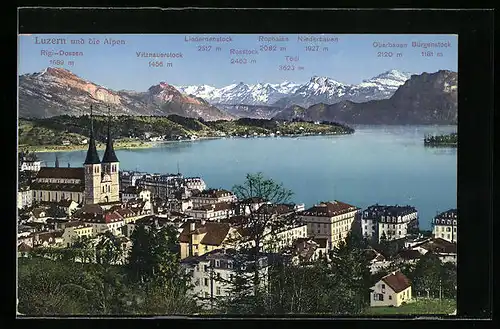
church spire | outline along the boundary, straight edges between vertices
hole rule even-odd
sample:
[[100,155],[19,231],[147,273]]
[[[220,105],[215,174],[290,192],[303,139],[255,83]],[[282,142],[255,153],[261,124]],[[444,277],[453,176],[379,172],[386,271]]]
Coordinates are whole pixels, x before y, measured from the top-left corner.
[[90,105],[90,122],[91,120],[90,135],[89,146],[84,164],[99,164],[100,162],[99,156],[97,152],[94,136],[93,121],[92,105]]
[[111,136],[110,129],[111,121],[110,108],[108,104],[108,123],[107,142],[106,147],[102,162],[104,163],[119,162],[115,153],[113,146],[113,142]]

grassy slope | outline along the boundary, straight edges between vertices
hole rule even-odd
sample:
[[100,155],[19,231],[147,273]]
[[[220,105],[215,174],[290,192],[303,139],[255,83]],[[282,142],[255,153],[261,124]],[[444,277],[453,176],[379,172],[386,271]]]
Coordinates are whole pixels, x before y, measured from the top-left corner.
[[[178,136],[216,137],[222,132],[228,135],[236,135],[269,134],[278,131],[285,134],[294,134],[307,133],[311,134],[342,133],[344,128],[333,125],[314,124],[303,122],[292,122],[284,124],[278,124],[265,120],[250,120],[201,122],[193,118],[186,118],[174,115],[169,117],[129,116],[121,116],[112,118],[111,127],[111,132],[114,137],[116,148],[148,147],[150,143],[138,140],[132,137],[142,137],[147,132],[154,136],[165,136],[169,139],[174,139]],[[22,147],[27,147],[33,150],[74,150],[87,148],[79,142],[87,138],[89,131],[90,122],[88,117],[57,116],[45,119],[19,119],[19,129],[18,144]],[[96,116],[94,120],[94,129],[98,148],[103,148],[107,134],[107,118],[102,116]],[[70,141],[71,145],[66,147],[61,144],[64,139]]]
[[386,315],[409,314],[450,314],[456,310],[456,300],[445,299],[441,300],[437,299],[418,299],[411,303],[403,305],[399,307],[369,307],[364,314],[369,315]]

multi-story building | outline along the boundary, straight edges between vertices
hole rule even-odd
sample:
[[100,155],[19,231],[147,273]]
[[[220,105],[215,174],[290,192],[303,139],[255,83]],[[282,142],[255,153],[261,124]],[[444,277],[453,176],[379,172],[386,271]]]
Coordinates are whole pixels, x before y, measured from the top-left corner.
[[32,203],[32,192],[29,186],[27,185],[20,185],[18,189],[17,198],[17,207],[18,209],[22,209],[27,207],[31,207]]
[[89,238],[95,236],[95,231],[92,224],[87,223],[79,221],[74,221],[70,222],[67,222],[64,227],[64,233],[62,234],[63,242],[63,246],[68,247],[72,245],[76,240],[80,238],[85,237]]
[[222,189],[210,189],[208,190],[201,191],[192,195],[191,198],[194,208],[210,204],[214,204],[224,202],[233,202],[237,201],[236,196],[230,191]]
[[202,221],[191,221],[183,224],[183,230],[179,237],[181,259],[191,256],[199,256],[216,249],[234,246],[241,238],[241,236],[237,229],[226,223]]
[[194,190],[203,191],[207,188],[206,184],[202,178],[198,177],[187,177],[183,179],[184,186],[185,186],[190,190]]
[[140,199],[144,201],[151,201],[151,191],[148,190],[137,186],[128,186],[122,191],[121,196],[121,202],[126,204],[129,200],[134,199]]
[[119,174],[120,182],[120,186],[124,189],[130,186],[136,186],[136,181],[146,175],[148,174],[144,172],[130,171],[121,171]]
[[[256,263],[252,261],[248,254],[242,254],[234,249],[217,249],[199,256],[193,256],[186,258],[181,261],[181,265],[191,277],[193,287],[191,291],[192,296],[194,296],[201,307],[207,308],[215,304],[218,298],[230,296],[232,284],[237,277],[236,271],[250,279],[255,270],[254,266],[258,264],[258,271],[261,284],[265,286],[268,276],[268,256],[265,254],[260,254]],[[249,294],[253,294],[253,289],[249,289]]]
[[457,209],[451,209],[441,213],[436,216],[433,220],[433,234],[434,238],[441,238],[448,241],[457,243],[458,237],[457,230],[458,214]]
[[299,222],[294,224],[285,226],[274,232],[270,232],[265,236],[265,240],[263,246],[264,251],[269,252],[278,252],[284,249],[293,245],[294,241],[301,238],[307,238],[308,234],[307,230],[308,226],[304,223]]
[[330,202],[322,202],[302,212],[298,213],[298,218],[307,224],[308,237],[327,238],[329,249],[333,249],[340,241],[344,241],[351,229],[355,220],[356,215],[360,209],[349,204],[335,200]]
[[226,202],[221,202],[219,203],[202,205],[202,206],[195,207],[185,210],[186,214],[193,217],[195,219],[200,219],[212,221],[217,221],[223,219],[229,218],[235,214],[236,206],[235,204]]
[[183,185],[183,178],[182,174],[159,174],[147,174],[140,178],[136,180],[136,186],[141,187],[145,189],[150,190],[153,196],[162,198],[164,200],[174,197],[175,193],[181,189]]
[[378,243],[383,236],[387,240],[396,240],[404,238],[410,235],[418,230],[418,212],[414,207],[408,206],[397,206],[380,205],[376,204],[369,207],[362,212],[361,226],[363,236]]

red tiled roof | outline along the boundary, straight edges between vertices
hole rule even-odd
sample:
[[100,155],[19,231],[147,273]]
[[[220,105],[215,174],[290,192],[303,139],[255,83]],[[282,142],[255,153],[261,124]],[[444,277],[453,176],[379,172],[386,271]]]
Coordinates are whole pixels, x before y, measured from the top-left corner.
[[179,241],[183,243],[189,243],[191,238],[191,234],[201,234],[206,233],[200,242],[202,244],[219,246],[224,240],[227,236],[230,229],[230,225],[226,223],[209,222],[205,222],[204,225],[198,222],[195,225],[195,231],[190,231],[190,222],[183,224],[183,230],[179,237]]
[[406,250],[402,250],[397,254],[402,258],[408,260],[418,259],[421,258],[422,254],[419,251],[415,250],[410,249]]
[[207,205],[203,205],[199,207],[195,208],[192,209],[194,210],[198,210],[211,211],[209,210],[217,211],[233,209],[234,207],[234,205],[230,203],[225,202],[221,202],[219,203],[211,204]]
[[100,205],[96,204],[85,204],[78,212],[78,214],[93,214],[102,215],[104,212],[103,208]]
[[39,178],[50,178],[73,179],[79,179],[84,180],[84,167],[78,168],[69,168],[61,167],[57,168],[53,167],[41,167],[36,177]]
[[123,219],[121,215],[119,213],[115,212],[107,212],[106,214],[105,212],[104,219],[105,223],[110,223],[122,220]]
[[21,242],[18,246],[18,251],[21,252],[28,252],[32,250],[33,248],[29,246],[29,245],[24,242]]
[[54,183],[42,183],[34,182],[31,186],[31,190],[44,191],[53,191],[74,192],[82,192],[86,189],[85,188],[83,184],[76,184]]
[[382,282],[383,281],[393,289],[395,293],[398,293],[406,289],[411,286],[411,284],[408,278],[399,270],[396,271],[382,278]]
[[66,228],[76,227],[80,226],[87,225],[87,224],[81,221],[69,221],[71,222],[67,222],[64,226]]
[[294,211],[294,210],[293,206],[285,204],[264,204],[259,207],[257,212],[261,214],[275,214],[280,215],[290,213]]
[[349,204],[335,200],[331,202],[323,202],[308,209],[301,213],[301,215],[306,216],[329,217],[331,217],[353,211],[359,209],[359,208]]
[[123,217],[132,217],[136,215],[136,214],[133,210],[126,208],[120,208],[116,210],[114,210],[114,211]]
[[218,198],[226,196],[233,195],[234,194],[230,191],[222,189],[211,189],[207,190],[201,191],[192,196],[194,197],[213,198]]
[[436,253],[457,253],[457,246],[456,244],[440,238],[435,238],[414,247],[420,247],[429,251]]

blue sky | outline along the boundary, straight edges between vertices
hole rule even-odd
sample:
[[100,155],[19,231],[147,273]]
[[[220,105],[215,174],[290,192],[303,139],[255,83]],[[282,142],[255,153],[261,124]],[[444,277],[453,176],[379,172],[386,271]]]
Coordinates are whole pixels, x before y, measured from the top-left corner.
[[[265,82],[276,83],[287,81],[302,83],[307,81],[313,76],[327,76],[343,83],[356,84],[388,70],[393,69],[419,74],[423,72],[434,72],[441,69],[458,71],[458,35],[342,35],[299,35],[303,37],[318,36],[337,38],[337,41],[298,42],[298,34],[262,35],[251,34],[173,35],[136,34],[132,35],[99,35],[83,34],[39,35],[19,35],[18,50],[18,74],[39,72],[48,67],[62,67],[68,69],[83,78],[111,89],[118,90],[122,89],[144,91],[161,81],[176,85],[206,84],[218,87],[240,82],[251,83]],[[149,62],[155,59],[138,57],[137,52],[182,53],[182,58],[162,58],[164,67],[151,67]],[[186,36],[232,37],[230,42],[185,42]],[[412,42],[449,42],[450,47],[424,49],[412,46]],[[42,53],[47,50],[69,52],[83,52],[82,56],[65,55],[48,57]],[[408,44],[406,48],[382,48],[373,46],[375,42]],[[47,38],[58,38],[66,40],[66,44],[37,44],[36,42]],[[230,55],[231,49],[241,49],[256,50],[259,54],[241,55]],[[259,42],[259,36],[287,37],[289,41]],[[123,40],[125,44],[103,44],[106,39]],[[276,46],[276,51],[266,51],[260,46]],[[100,40],[100,44],[88,44],[91,37]],[[246,60],[246,64],[238,63],[231,64],[231,59]],[[83,38],[85,44],[71,44],[71,40],[79,40]],[[298,61],[288,62],[285,56],[298,57]],[[294,65],[294,70],[282,70],[284,65]],[[433,51],[433,56],[423,56],[422,51]],[[211,46],[209,51],[199,50],[199,46]],[[379,57],[378,52],[393,52],[383,57]],[[172,63],[170,67],[166,67],[168,62]]]

